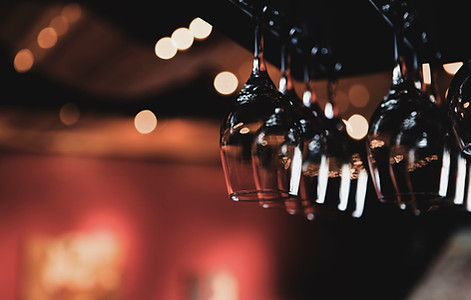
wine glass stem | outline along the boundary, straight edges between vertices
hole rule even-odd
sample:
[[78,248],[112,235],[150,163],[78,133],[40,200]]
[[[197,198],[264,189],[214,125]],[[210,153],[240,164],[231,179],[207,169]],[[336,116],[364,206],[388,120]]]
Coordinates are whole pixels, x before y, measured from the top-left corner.
[[254,43],[254,53],[253,72],[255,72],[266,71],[266,68],[263,57],[263,38],[261,32],[261,27],[257,20],[254,32],[255,33],[254,38],[255,36]]
[[293,85],[291,76],[290,71],[290,57],[286,44],[284,44],[281,48],[281,60],[280,67],[281,75],[279,87],[279,91],[283,93],[285,93],[293,89]]
[[393,84],[398,84],[408,79],[412,80],[419,89],[421,89],[423,85],[422,80],[418,67],[418,61],[417,54],[414,48],[410,43],[405,37],[401,29],[395,28],[393,38],[394,42],[394,46],[395,66],[393,70]]

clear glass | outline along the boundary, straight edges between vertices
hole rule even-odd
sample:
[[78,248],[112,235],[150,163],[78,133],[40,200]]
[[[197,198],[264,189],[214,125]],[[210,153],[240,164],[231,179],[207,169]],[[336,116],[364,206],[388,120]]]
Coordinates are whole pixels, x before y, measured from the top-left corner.
[[263,41],[258,24],[255,29],[255,40],[253,69],[251,75],[235,101],[235,106],[222,124],[220,135],[220,151],[222,164],[229,196],[233,201],[245,201],[258,202],[263,206],[268,206],[272,203],[282,201],[298,194],[302,160],[302,142],[300,136],[299,126],[296,121],[291,105],[277,89],[268,75],[263,58]]
[[324,123],[326,127],[326,144],[325,151],[321,157],[321,162],[318,175],[318,192],[317,199],[311,205],[313,214],[322,215],[352,216],[359,217],[362,215],[365,203],[366,191],[368,177],[358,143],[356,143],[347,135],[345,124],[339,116],[334,100],[337,82],[329,79],[328,84],[328,101],[325,108],[326,112],[324,119]]
[[[309,77],[305,78],[307,88],[302,98],[308,98],[306,104],[300,99],[295,90],[291,74],[290,56],[285,46],[281,48],[281,75],[279,89],[287,98],[290,102],[292,106],[301,130],[301,137],[303,145],[302,156],[302,170],[298,197],[287,199],[285,203],[286,210],[291,214],[304,213],[308,219],[312,213],[310,204],[317,199],[318,191],[318,176],[323,154],[325,152],[326,138],[326,132],[324,127],[321,123],[320,118],[310,107],[312,97],[316,95],[309,85]],[[309,95],[306,95],[307,91],[309,91]]]
[[471,75],[471,61],[467,61],[463,65],[454,76],[450,84],[447,96],[448,113],[452,122],[454,134],[464,154],[468,156],[471,155]]
[[405,41],[402,31],[395,28],[394,33],[395,57],[396,64],[393,70],[393,81],[389,92],[384,98],[370,120],[370,128],[367,137],[367,143],[368,159],[372,178],[378,198],[383,202],[395,203],[402,209],[418,214],[451,205],[448,199],[440,188],[444,177],[448,177],[447,168],[449,153],[446,146],[445,131],[442,121],[440,110],[431,97],[423,91],[421,76],[417,67],[417,60],[414,49]]

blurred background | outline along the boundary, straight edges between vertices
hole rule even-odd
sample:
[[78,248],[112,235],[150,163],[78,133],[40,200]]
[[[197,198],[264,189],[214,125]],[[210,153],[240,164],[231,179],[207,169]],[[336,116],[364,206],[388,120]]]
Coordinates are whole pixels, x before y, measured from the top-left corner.
[[[364,219],[316,219],[312,221],[277,210],[230,202],[228,198],[219,157],[219,127],[236,95],[251,73],[251,30],[241,29],[234,35],[238,24],[226,25],[238,17],[234,7],[203,2],[198,4],[166,3],[151,6],[143,3],[46,2],[23,1],[3,1],[0,5],[0,71],[1,75],[0,134],[0,299],[200,299],[225,300],[248,299],[333,299],[372,296],[383,299],[430,299],[430,266],[438,265],[454,282],[439,280],[444,291],[452,290],[453,299],[463,299],[461,282],[468,277],[452,277],[447,264],[439,265],[448,246],[462,254],[459,258],[466,261],[470,242],[463,233],[469,223],[466,217],[410,219],[377,218],[368,215],[369,207],[375,206],[374,193],[370,190]],[[361,139],[367,128],[366,122],[389,88],[391,77],[390,65],[376,62],[392,60],[392,50],[372,55],[362,68],[348,69],[339,81],[336,101],[342,119],[360,119],[358,125],[352,123],[352,135]],[[444,94],[460,62],[458,58],[439,70],[440,93]],[[321,106],[326,103],[326,79],[319,77],[313,83]],[[275,84],[280,80],[279,65],[268,50],[268,71]],[[304,87],[300,78],[295,76],[296,90],[300,96]],[[386,44],[378,46],[388,50],[392,42],[385,33]],[[378,31],[386,24],[367,27]],[[251,27],[239,20],[243,28]]]

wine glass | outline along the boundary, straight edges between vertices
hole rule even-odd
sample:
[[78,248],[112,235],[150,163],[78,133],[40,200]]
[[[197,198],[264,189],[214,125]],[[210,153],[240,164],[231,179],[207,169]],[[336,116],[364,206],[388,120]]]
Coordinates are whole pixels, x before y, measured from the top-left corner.
[[324,123],[326,127],[326,143],[324,155],[322,156],[319,170],[318,185],[318,197],[311,205],[315,214],[332,216],[330,215],[361,217],[365,203],[367,182],[368,178],[364,163],[359,146],[347,133],[346,128],[346,124],[340,117],[334,100],[338,82],[333,79],[329,79],[327,84],[328,92],[328,100],[324,109]]
[[222,164],[229,196],[231,200],[238,201],[258,202],[265,207],[297,195],[299,187],[302,159],[302,144],[300,136],[299,126],[296,122],[292,108],[275,86],[267,73],[266,67],[263,56],[263,41],[258,20],[255,26],[255,40],[253,68],[250,76],[236,99],[234,107],[221,126],[220,137],[220,151]]
[[[446,162],[445,133],[443,125],[440,121],[440,110],[431,99],[423,90],[421,74],[419,72],[415,50],[405,37],[405,28],[410,25],[398,10],[392,19],[394,42],[395,66],[393,70],[392,83],[390,90],[383,99],[371,118],[367,141],[368,160],[371,174],[378,198],[383,202],[396,204],[402,209],[411,211],[417,215],[441,207],[449,206],[450,203],[440,189],[442,171]],[[391,6],[391,11],[398,8]]]
[[448,90],[447,99],[448,110],[449,116],[452,122],[454,133],[464,154],[471,155],[471,75],[471,61],[466,61],[460,68],[454,76],[451,82]]
[[[460,68],[453,78],[448,89],[446,100],[443,104],[450,127],[447,133],[447,138],[452,148],[453,153],[460,152],[457,156],[457,168],[455,172],[456,178],[451,178],[452,182],[455,186],[454,195],[454,204],[465,206],[464,199],[467,198],[466,208],[469,212],[471,200],[469,192],[467,197],[465,194],[466,180],[470,181],[470,174],[466,177],[466,173],[470,172],[469,162],[471,151],[471,136],[469,122],[469,110],[470,88],[471,62],[468,61]],[[470,189],[470,184],[468,181],[468,192]]]
[[[303,143],[302,168],[301,178],[298,197],[287,199],[285,205],[288,213],[292,214],[304,212],[308,219],[312,219],[310,207],[309,203],[317,199],[317,182],[318,174],[325,146],[325,129],[316,113],[308,107],[311,101],[311,95],[315,95],[313,92],[308,96],[307,107],[296,93],[291,75],[290,60],[290,56],[286,44],[281,47],[281,76],[279,84],[279,91],[285,95],[290,102],[292,106],[301,130],[301,138]],[[305,68],[309,69],[307,63]]]
[[429,82],[424,82],[424,89],[441,111],[441,121],[443,124],[445,132],[445,149],[444,151],[442,173],[440,179],[439,194],[453,201],[454,206],[450,206],[455,212],[457,207],[463,208],[465,196],[466,182],[467,162],[461,151],[458,141],[453,133],[453,126],[449,119],[447,106],[442,99],[437,80],[438,71],[441,67],[439,60],[440,55],[435,55],[426,66],[429,70],[430,76]]

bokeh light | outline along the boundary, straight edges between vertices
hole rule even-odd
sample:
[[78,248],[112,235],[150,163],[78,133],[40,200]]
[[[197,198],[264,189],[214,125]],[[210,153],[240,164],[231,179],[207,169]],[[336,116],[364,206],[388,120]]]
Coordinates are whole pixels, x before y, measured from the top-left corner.
[[177,49],[172,42],[172,39],[169,37],[164,37],[157,41],[157,42],[155,46],[155,53],[159,58],[167,60],[173,58],[177,52]]
[[366,118],[361,115],[357,114],[353,114],[347,121],[347,127],[346,125],[348,135],[354,139],[355,139],[359,140],[365,137],[368,131],[369,126],[367,121]]
[[173,45],[179,50],[185,50],[189,48],[190,48],[193,43],[194,39],[193,35],[189,29],[181,27],[182,28],[178,28],[172,33],[171,38]]
[[198,17],[197,17],[190,23],[189,28],[195,39],[204,39],[208,37],[212,31],[212,25],[211,25],[202,19]]
[[155,129],[157,125],[157,119],[155,115],[152,111],[148,110],[142,110],[135,116],[134,123],[136,129],[139,133],[143,134],[147,134],[155,130]]
[[364,107],[367,105],[370,99],[370,94],[368,90],[364,85],[360,84],[355,84],[350,87],[350,88],[348,92],[348,97],[352,105],[359,108]]
[[37,39],[38,44],[41,48],[46,49],[53,47],[57,42],[58,35],[54,28],[50,27],[46,27],[39,32]]
[[51,27],[55,30],[57,35],[60,36],[66,33],[69,27],[69,23],[68,19],[64,16],[62,15],[60,15],[55,17],[50,21],[49,26]]
[[17,72],[21,73],[26,72],[31,69],[34,63],[34,57],[32,52],[28,49],[23,49],[19,51],[18,52],[15,57],[13,62],[14,68]]
[[79,20],[82,14],[82,11],[80,6],[76,3],[68,3],[62,10],[62,15],[71,23],[75,22]]
[[228,71],[223,71],[216,75],[214,79],[213,85],[217,92],[224,95],[228,95],[234,93],[237,88],[238,84],[238,80],[236,76],[232,73]]
[[75,124],[79,120],[80,116],[80,111],[77,105],[73,103],[70,102],[65,104],[60,108],[59,115],[59,117],[62,123],[65,125],[69,126]]

